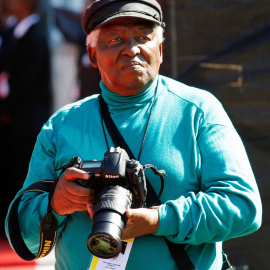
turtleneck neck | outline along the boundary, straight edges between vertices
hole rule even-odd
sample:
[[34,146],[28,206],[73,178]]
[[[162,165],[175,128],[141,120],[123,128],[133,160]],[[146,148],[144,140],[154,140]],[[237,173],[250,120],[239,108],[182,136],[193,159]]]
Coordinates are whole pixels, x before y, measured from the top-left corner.
[[117,94],[111,91],[104,85],[102,81],[100,83],[101,90],[101,94],[108,106],[113,109],[117,109],[121,110],[124,109],[144,106],[146,104],[150,101],[151,101],[154,96],[156,87],[159,75],[156,78],[150,86],[149,88],[148,88],[144,91],[138,94],[134,95],[123,95]]

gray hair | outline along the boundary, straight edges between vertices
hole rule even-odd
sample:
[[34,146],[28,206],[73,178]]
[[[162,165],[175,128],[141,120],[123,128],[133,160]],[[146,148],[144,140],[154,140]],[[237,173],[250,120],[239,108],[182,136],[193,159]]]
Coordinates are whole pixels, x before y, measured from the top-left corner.
[[[99,27],[95,29],[87,36],[86,41],[86,45],[92,47],[96,47],[100,31],[100,29]],[[158,37],[159,43],[163,43],[165,39],[164,36],[164,28],[161,26],[154,24],[154,26],[153,30],[156,31]]]

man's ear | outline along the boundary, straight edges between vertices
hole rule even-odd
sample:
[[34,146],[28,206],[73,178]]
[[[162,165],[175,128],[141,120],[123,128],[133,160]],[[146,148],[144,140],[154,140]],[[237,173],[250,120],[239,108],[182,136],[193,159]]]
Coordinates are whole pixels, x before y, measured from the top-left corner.
[[160,57],[160,65],[163,61],[163,43],[160,43],[159,47]]
[[88,44],[87,49],[87,50],[90,62],[93,67],[97,68],[98,66],[97,62],[96,51],[94,47],[90,47]]

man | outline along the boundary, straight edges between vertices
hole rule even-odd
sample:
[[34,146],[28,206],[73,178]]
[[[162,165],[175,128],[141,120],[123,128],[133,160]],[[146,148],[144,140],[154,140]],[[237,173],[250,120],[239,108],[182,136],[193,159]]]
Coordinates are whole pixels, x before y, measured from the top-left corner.
[[[155,0],[119,1],[95,1],[84,13],[83,27],[87,35],[87,48],[91,64],[100,70],[102,80],[100,84],[102,97],[108,106],[111,117],[134,155],[143,164],[152,164],[161,169],[165,169],[167,173],[165,188],[161,197],[161,206],[153,208],[128,209],[126,213],[128,220],[122,239],[135,238],[125,269],[178,269],[162,236],[178,244],[184,244],[188,255],[195,267],[201,269],[222,269],[222,241],[250,233],[258,229],[261,223],[261,201],[255,180],[241,140],[219,102],[210,94],[205,91],[189,87],[159,74],[160,65],[163,61],[162,48],[162,31],[164,26],[160,7]],[[62,108],[51,117],[40,133],[33,154],[24,188],[41,179],[56,179],[58,175],[54,170],[68,163],[71,157],[80,156],[82,160],[102,160],[104,154],[110,146],[114,146],[107,130],[103,130],[98,97],[95,95]],[[85,212],[87,209],[92,217],[95,198],[94,189],[79,186],[74,180],[79,179],[87,180],[90,176],[83,171],[73,167],[67,169],[58,181],[51,199],[51,205],[58,222],[58,234],[56,246],[56,269],[101,269],[93,265],[92,256],[87,249],[85,242],[91,231],[92,221]],[[47,212],[48,194],[38,194],[27,193],[22,198],[19,209],[19,220],[21,233],[28,247],[32,252],[37,253],[39,242],[39,226],[41,219]],[[157,194],[160,185],[155,176],[147,172],[147,176]]]

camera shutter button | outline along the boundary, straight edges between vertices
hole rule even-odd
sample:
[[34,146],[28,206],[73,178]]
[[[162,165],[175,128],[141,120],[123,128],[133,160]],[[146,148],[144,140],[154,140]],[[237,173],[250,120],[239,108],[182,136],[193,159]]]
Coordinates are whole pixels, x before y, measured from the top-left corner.
[[131,161],[130,159],[127,163],[127,167],[128,166],[132,168],[134,168],[138,166],[138,161],[137,161],[133,159]]

